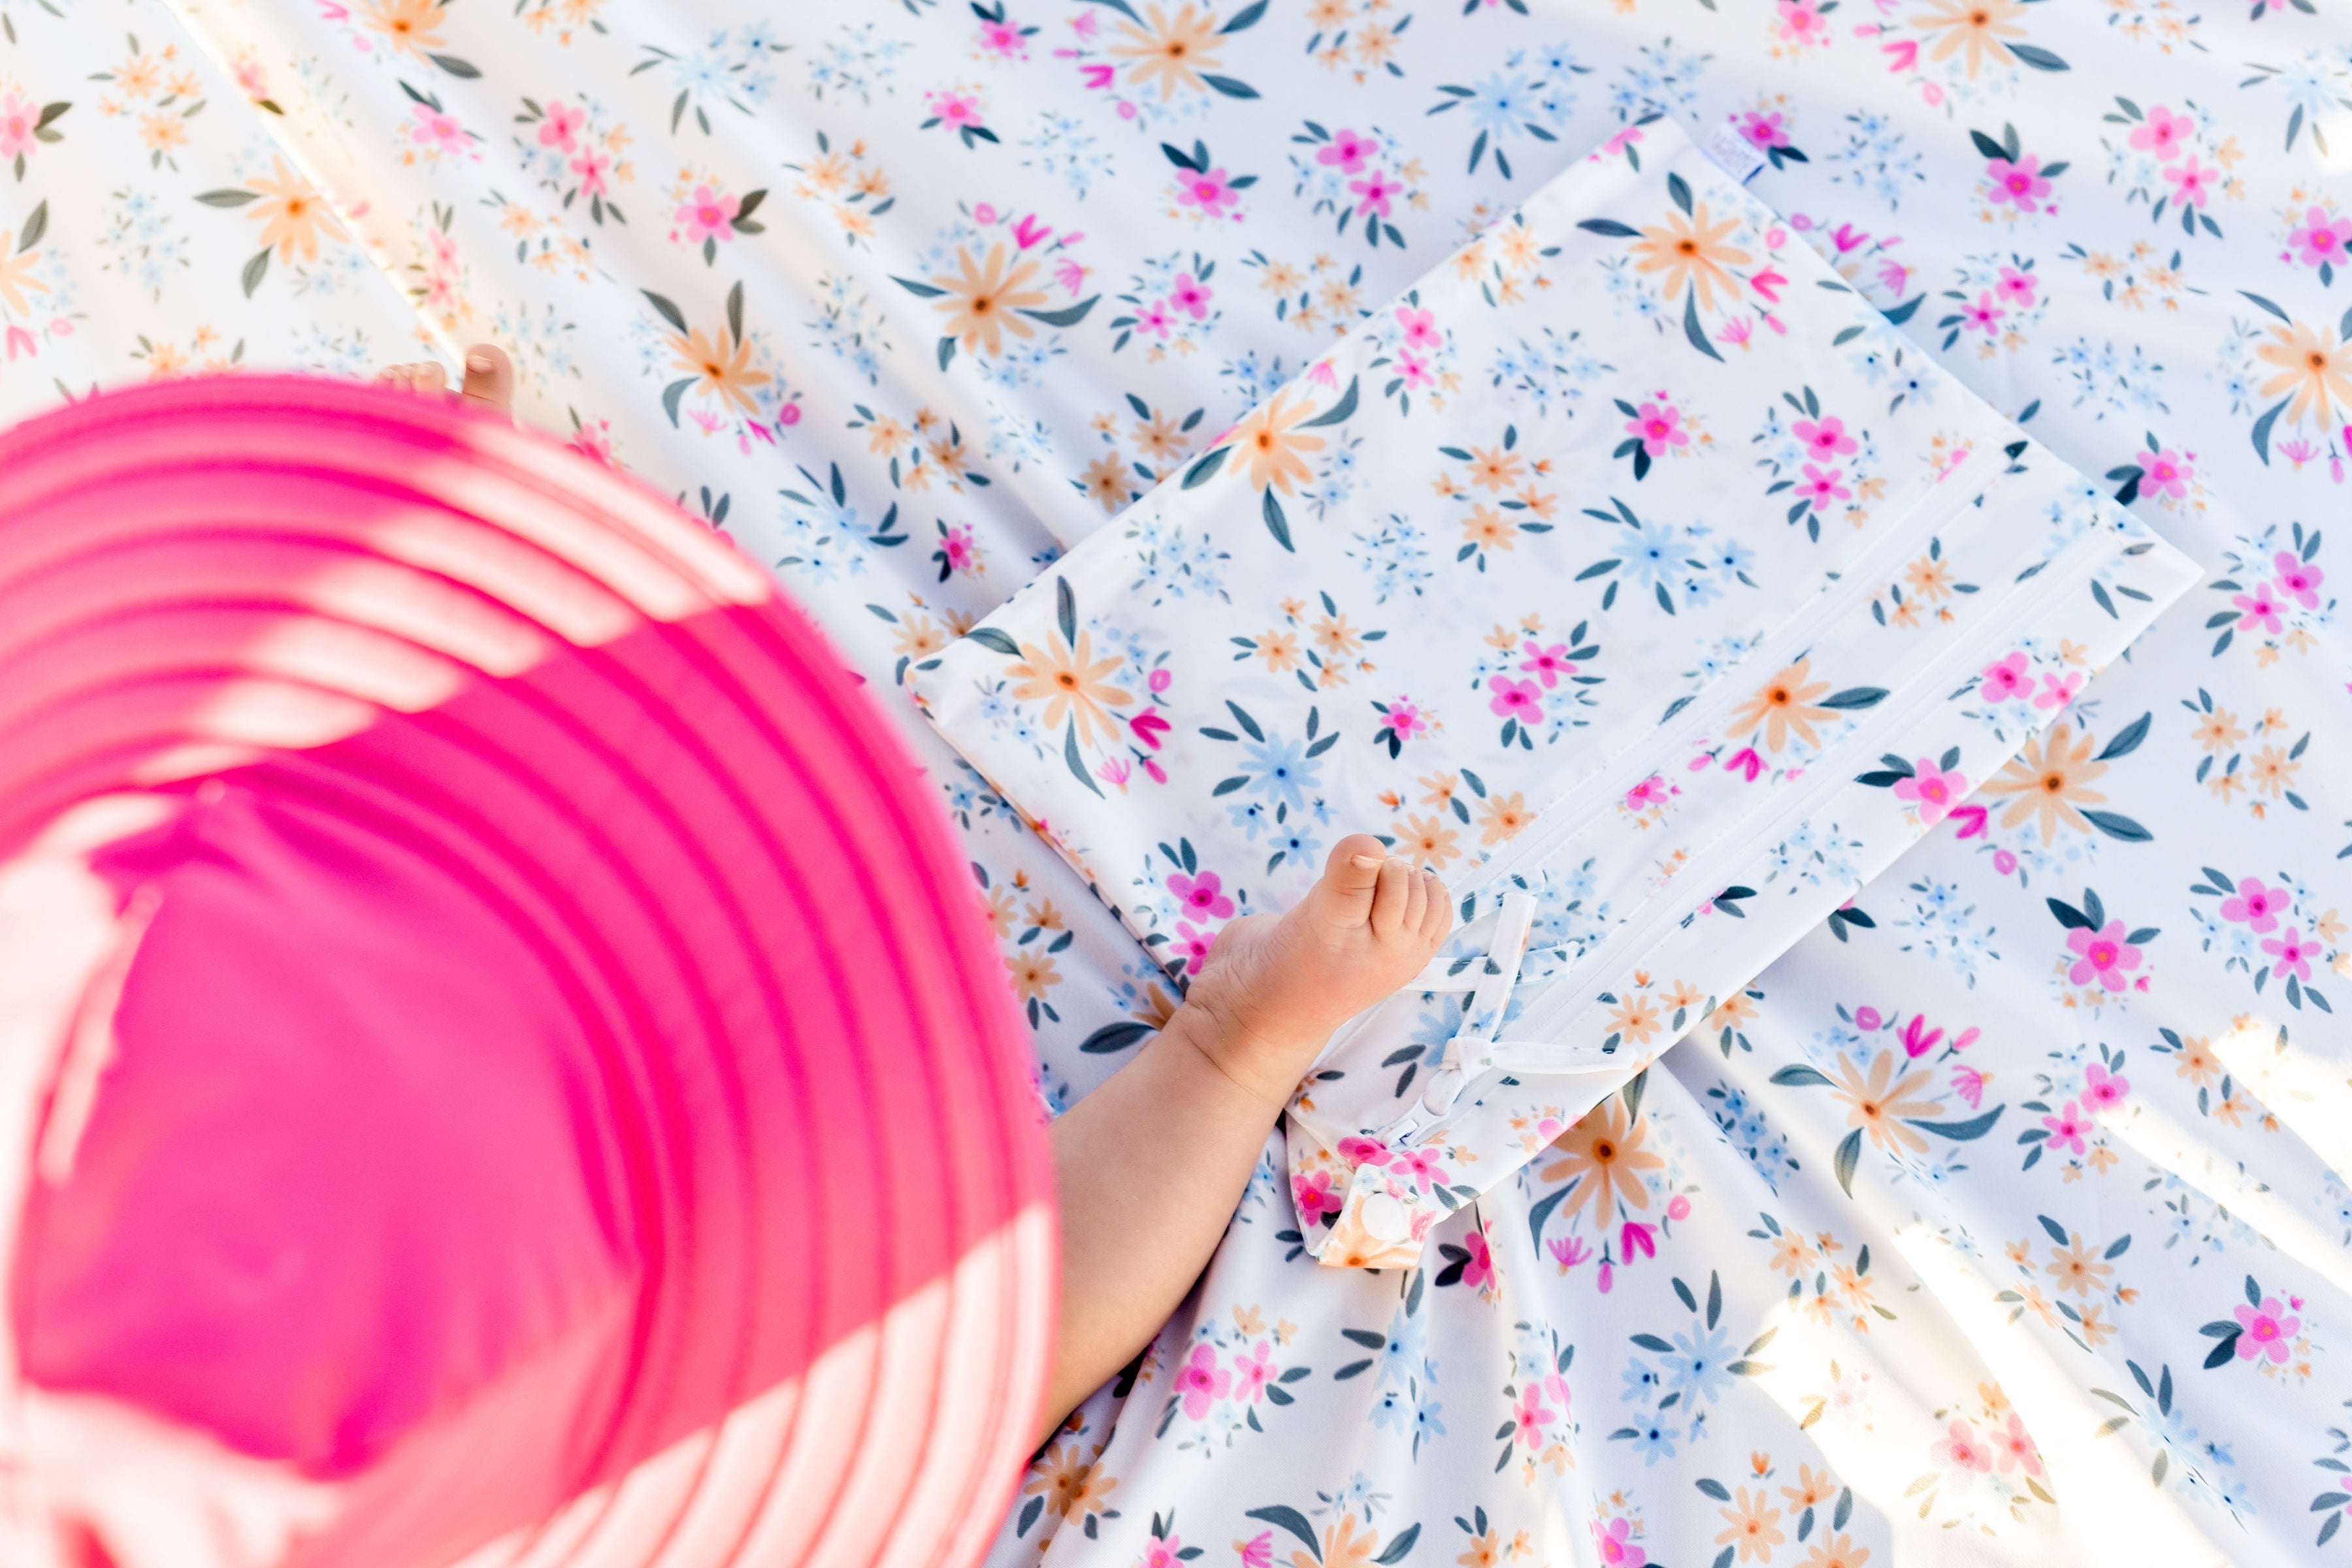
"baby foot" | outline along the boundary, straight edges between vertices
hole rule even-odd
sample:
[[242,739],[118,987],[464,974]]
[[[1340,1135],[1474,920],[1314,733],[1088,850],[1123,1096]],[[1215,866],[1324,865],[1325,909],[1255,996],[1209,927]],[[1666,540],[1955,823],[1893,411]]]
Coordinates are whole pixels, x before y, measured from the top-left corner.
[[[514,390],[513,365],[505,353],[495,345],[482,342],[467,349],[465,373],[458,395],[462,399],[511,418]],[[394,364],[378,373],[374,384],[421,394],[446,392],[447,374],[438,362],[427,361]]]
[[1407,984],[1436,953],[1454,922],[1450,892],[1433,871],[1416,871],[1404,860],[1387,857],[1380,839],[1360,833],[1342,838],[1331,850],[1323,876],[1302,900],[1280,917],[1247,916],[1223,927],[1185,1003],[1206,1025],[1193,1038],[1218,1067],[1246,1089],[1286,1104],[1300,1077],[1339,1026]]

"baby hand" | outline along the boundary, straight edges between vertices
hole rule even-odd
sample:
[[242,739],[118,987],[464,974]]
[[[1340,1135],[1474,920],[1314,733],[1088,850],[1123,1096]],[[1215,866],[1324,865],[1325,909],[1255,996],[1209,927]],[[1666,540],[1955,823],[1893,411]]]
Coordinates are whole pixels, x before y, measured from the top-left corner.
[[[511,417],[515,379],[513,366],[507,354],[494,344],[481,342],[467,349],[465,372],[458,395],[467,402]],[[447,375],[438,362],[425,361],[390,365],[377,374],[374,384],[422,395],[446,391]]]
[[1278,1107],[1286,1103],[1301,1077],[1338,1026],[1408,984],[1433,957],[1453,925],[1449,890],[1433,871],[1416,871],[1403,859],[1387,858],[1379,839],[1358,833],[1340,839],[1329,854],[1324,874],[1302,900],[1280,917],[1247,916],[1221,930],[1202,972],[1189,989],[1185,1009],[1198,1019],[1192,1040],[1229,1078]]

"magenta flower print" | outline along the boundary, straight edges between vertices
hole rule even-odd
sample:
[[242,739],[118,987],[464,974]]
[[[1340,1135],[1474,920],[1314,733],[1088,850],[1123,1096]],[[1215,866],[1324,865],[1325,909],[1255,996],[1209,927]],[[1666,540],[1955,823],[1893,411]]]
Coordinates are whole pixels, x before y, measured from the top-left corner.
[[1160,748],[1164,737],[1171,728],[1170,722],[1155,710],[1147,710],[1132,716],[1128,721],[1129,728],[1139,742],[1148,749],[1156,751]]
[[1808,462],[1803,468],[1804,480],[1797,485],[1795,493],[1810,500],[1817,507],[1824,507],[1828,500],[1849,499],[1853,492],[1840,482],[1843,478],[1842,470],[1822,468]]
[[1625,424],[1626,431],[1642,441],[1645,453],[1654,458],[1666,453],[1668,449],[1687,447],[1690,438],[1688,431],[1682,425],[1682,415],[1679,409],[1668,403],[1644,401],[1640,406],[1638,415]]
[[2096,932],[2086,927],[2076,927],[2068,932],[2067,946],[2077,956],[2068,973],[2071,984],[2086,986],[2095,982],[2111,991],[2119,991],[2126,987],[2128,972],[2139,966],[2142,950],[2125,942],[2126,928],[2121,921],[2113,921]]
[[2273,955],[2275,961],[2272,973],[2275,976],[2294,975],[2298,981],[2307,984],[2311,977],[2311,960],[2323,956],[2324,949],[2318,942],[2303,940],[2297,928],[2290,926],[2282,938],[2265,939],[2261,945],[2263,951]]
[[1624,799],[1626,809],[1637,814],[1648,811],[1663,805],[1674,792],[1661,775],[1654,773],[1627,790]]
[[2318,608],[2318,590],[2326,579],[2324,569],[2302,561],[2291,551],[2280,551],[2274,556],[2273,563],[2277,575],[2277,588],[2280,595],[2292,597],[2305,609]]
[[2129,140],[2135,149],[2154,153],[2159,161],[2168,163],[2179,154],[2182,143],[2196,132],[2195,122],[2186,115],[2177,114],[2161,104],[2150,108],[2146,122],[2132,132]]
[[1317,153],[1318,163],[1327,165],[1336,165],[1341,172],[1353,174],[1361,172],[1368,158],[1379,151],[1379,143],[1371,138],[1361,136],[1351,130],[1341,129],[1332,140]]
[[1292,1182],[1294,1203],[1298,1219],[1303,1226],[1314,1226],[1324,1214],[1337,1215],[1343,1207],[1344,1198],[1331,1172],[1317,1171],[1308,1175],[1294,1175]]
[[1967,794],[1969,783],[1958,769],[1941,770],[1933,759],[1923,757],[1916,760],[1914,775],[1896,781],[1893,787],[1895,796],[1915,805],[1923,825],[1931,826],[1940,821]]
[[2046,672],[2042,676],[2042,690],[2034,700],[2035,708],[2046,710],[2061,709],[2072,702],[2087,678],[2082,670],[2063,673]]
[[1190,169],[1178,172],[1176,189],[1180,205],[1198,209],[1201,216],[1211,218],[1226,216],[1229,208],[1237,218],[1241,196],[1230,181],[1226,170],[1221,167],[1204,172]]
[[1982,331],[1989,338],[1998,334],[1998,323],[2008,313],[1993,302],[1991,293],[1988,290],[1980,292],[1975,304],[1962,306],[1961,315],[1964,330],[1971,329]]
[[1213,872],[1202,872],[1196,878],[1179,872],[1168,877],[1167,887],[1180,901],[1185,912],[1193,919],[1228,919],[1235,913],[1234,901],[1222,890],[1220,876]]
[[1523,725],[1540,724],[1543,721],[1538,688],[1535,680],[1516,681],[1507,677],[1496,676],[1489,679],[1490,709],[1496,716],[1517,721]]
[[1529,640],[1522,647],[1523,658],[1519,668],[1522,673],[1534,675],[1547,690],[1553,689],[1561,677],[1574,674],[1578,667],[1566,658],[1567,647],[1564,643],[1545,647]]
[[1874,1006],[1864,1005],[1854,1010],[1854,1022],[1856,1028],[1865,1033],[1874,1032],[1884,1026],[1886,1018]]
[[1460,1282],[1474,1289],[1483,1287],[1496,1278],[1488,1240],[1483,1229],[1474,1229],[1465,1237],[1462,1246],[1466,1255]]
[[1339,1152],[1342,1158],[1353,1164],[1373,1163],[1380,1164],[1385,1163],[1389,1152],[1387,1144],[1382,1140],[1352,1135],[1340,1139]]
[[1167,300],[1159,300],[1139,309],[1132,323],[1135,330],[1141,332],[1153,332],[1164,339],[1169,337],[1175,323],[1173,315]]
[[1396,197],[1403,194],[1405,187],[1402,182],[1392,180],[1383,173],[1375,171],[1366,179],[1349,181],[1349,187],[1360,199],[1360,210],[1384,217],[1391,216],[1391,204]]
[[1545,1438],[1547,1426],[1559,1418],[1559,1413],[1551,1409],[1545,1400],[1544,1392],[1540,1384],[1532,1380],[1521,1392],[1514,1411],[1515,1441],[1532,1448],[1541,1448]]
[[2030,310],[2035,301],[2038,280],[2031,271],[2023,271],[2011,265],[2003,264],[1994,291],[2005,302]]
[[1600,1563],[1606,1568],[1644,1568],[1646,1554],[1643,1548],[1629,1542],[1631,1521],[1620,1516],[1604,1525],[1599,1519],[1591,1521],[1591,1525]]
[[2017,161],[1998,157],[1988,161],[1987,167],[1990,200],[1995,204],[2012,203],[2021,214],[2038,213],[2042,201],[2049,195],[2053,183],[2040,172],[2040,157],[2036,154],[2026,154]]
[[1943,1037],[1942,1028],[1928,1029],[1925,1015],[1915,1015],[1904,1031],[1903,1043],[1906,1058],[1916,1058],[1934,1047]]
[[589,151],[572,160],[569,167],[579,182],[579,193],[595,199],[609,193],[605,176],[612,164],[612,160]]
[[[412,106],[415,122],[411,128],[411,138],[418,144],[444,153],[454,154],[467,150],[467,141],[463,129],[454,117],[430,104],[419,102]],[[11,156],[14,150],[6,145],[5,121],[0,122],[0,158]]]
[[2267,932],[2277,929],[2279,913],[2289,907],[2291,900],[2285,890],[2268,887],[2260,879],[2249,877],[2238,882],[2234,895],[2224,900],[2219,910],[2225,921],[2247,922],[2255,932]]
[[1433,314],[1431,310],[1400,306],[1395,313],[1403,333],[1402,343],[1406,349],[1425,353],[1442,346],[1444,337],[1433,322]]
[[977,41],[979,49],[985,54],[1006,60],[1026,58],[1025,29],[1016,23],[1007,20],[988,19],[982,22]]
[[2092,1063],[2085,1068],[2085,1087],[2083,1097],[2084,1103],[2094,1110],[2105,1110],[2121,1103],[2127,1096],[2130,1089],[2129,1080],[2119,1074],[2112,1074],[2103,1064]]
[[1236,1354],[1232,1370],[1233,1379],[1232,1396],[1237,1403],[1256,1404],[1279,1371],[1271,1361],[1269,1342],[1261,1340],[1245,1354]]
[[2219,180],[2221,172],[2218,168],[2202,164],[2192,153],[2179,164],[2167,167],[2164,176],[2177,186],[2175,196],[2183,205],[2202,207],[2207,203],[2209,190]]
[[1987,667],[1982,673],[1980,689],[1988,703],[1998,703],[2031,696],[2035,684],[2029,672],[2029,658],[2023,651],[2012,651],[2001,659]]
[[2005,1429],[1997,1429],[1990,1435],[1990,1441],[1999,1458],[2000,1468],[2004,1474],[2021,1466],[2027,1476],[2039,1477],[2042,1468],[2037,1446],[2026,1427],[2021,1416],[2012,1410],[2008,1416]]
[[1815,420],[1799,420],[1791,426],[1791,434],[1808,448],[1807,455],[1818,464],[1854,453],[1858,448],[1855,439],[1846,433],[1842,419],[1832,416]]
[[584,111],[551,100],[545,117],[539,128],[537,140],[540,145],[569,152],[573,149],[576,138],[586,123]]
[[2256,586],[2252,593],[2234,595],[2232,602],[2242,613],[2244,626],[2260,629],[2271,635],[2277,635],[2284,630],[2280,617],[2283,608],[2279,596],[2267,583]]
[[2069,1100],[2058,1115],[2044,1115],[2041,1121],[2049,1131],[2048,1142],[2050,1147],[2064,1149],[2078,1155],[2085,1152],[2084,1137],[2095,1131],[2092,1121],[2080,1111],[2076,1101]]
[[697,186],[688,200],[677,208],[674,218],[689,242],[698,244],[708,239],[732,241],[733,225],[740,203],[738,197],[722,194],[706,184]]
[[1176,310],[1184,312],[1196,321],[1204,320],[1213,290],[1188,273],[1179,275],[1170,292],[1169,304]]
[[1971,1426],[1965,1419],[1955,1418],[1949,1425],[1947,1436],[1931,1446],[1931,1458],[1948,1471],[1956,1489],[1965,1489],[1978,1475],[1989,1472],[1992,1463],[1991,1447],[1979,1439]]
[[2141,483],[2143,493],[2151,493],[2171,499],[2180,499],[2187,494],[2187,481],[2194,476],[2195,468],[2186,456],[2168,448],[2160,450],[2147,461]]
[[952,89],[934,90],[928,95],[927,107],[930,118],[925,124],[943,124],[954,132],[982,125],[983,115],[979,98],[973,93]]
[[1422,390],[1436,384],[1436,379],[1427,362],[1409,351],[1399,353],[1398,367],[1406,386],[1414,390]]
[[1198,974],[1209,955],[1214,941],[1214,932],[1196,929],[1187,922],[1179,921],[1176,939],[1171,945],[1171,957],[1183,960],[1186,973]]
[[1409,1179],[1417,1190],[1427,1190],[1433,1182],[1444,1181],[1444,1173],[1442,1164],[1427,1151],[1417,1147],[1397,1151],[1388,1167],[1399,1175]]
[[1176,1370],[1174,1389],[1182,1399],[1185,1415],[1195,1421],[1205,1418],[1216,1400],[1225,1397],[1232,1386],[1233,1374],[1220,1364],[1215,1346],[1206,1342],[1196,1344],[1190,1358]]
[[2273,1365],[2285,1363],[2293,1352],[2293,1342],[2300,1328],[2300,1316],[2287,1315],[2285,1306],[2275,1297],[2265,1296],[2260,1305],[2238,1305],[2233,1311],[2242,1330],[2236,1337],[2236,1355],[2243,1361],[2265,1356]]
[[[1790,140],[1782,113],[1750,110],[1735,117],[1742,136],[1760,151],[1790,146]],[[1811,25],[1820,25],[1820,14],[1807,5],[1801,6],[1781,0],[1781,14],[1785,24],[1790,24],[1792,16],[1801,15],[1811,19]]]
[[2352,217],[2336,220],[2317,205],[2307,208],[2303,223],[2291,229],[2286,241],[2291,258],[2311,267],[2343,265],[2352,254]]
[[1246,1542],[1234,1542],[1243,1568],[1272,1568],[1272,1533],[1270,1530],[1260,1531]]

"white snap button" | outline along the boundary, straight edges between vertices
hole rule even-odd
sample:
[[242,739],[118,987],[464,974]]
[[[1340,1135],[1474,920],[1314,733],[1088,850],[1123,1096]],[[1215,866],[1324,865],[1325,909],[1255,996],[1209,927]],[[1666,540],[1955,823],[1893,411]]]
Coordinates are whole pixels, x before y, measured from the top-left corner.
[[1365,1231],[1376,1239],[1393,1243],[1407,1240],[1411,1234],[1411,1214],[1404,1205],[1385,1193],[1375,1193],[1367,1196],[1361,1206],[1360,1220]]

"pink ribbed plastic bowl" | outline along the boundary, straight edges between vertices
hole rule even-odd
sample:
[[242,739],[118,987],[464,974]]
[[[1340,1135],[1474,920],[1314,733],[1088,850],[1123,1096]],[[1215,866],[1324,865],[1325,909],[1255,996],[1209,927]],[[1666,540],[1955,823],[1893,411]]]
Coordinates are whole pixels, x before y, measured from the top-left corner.
[[853,1565],[960,1568],[985,1548],[1033,1430],[1052,1330],[1050,1181],[1016,1014],[969,874],[910,758],[808,622],[730,545],[654,495],[545,439],[451,404],[319,379],[197,379],[96,397],[0,435],[0,1237],[11,1264],[3,1360],[20,1414],[0,1541],[49,1542],[62,1561],[211,1564]]

